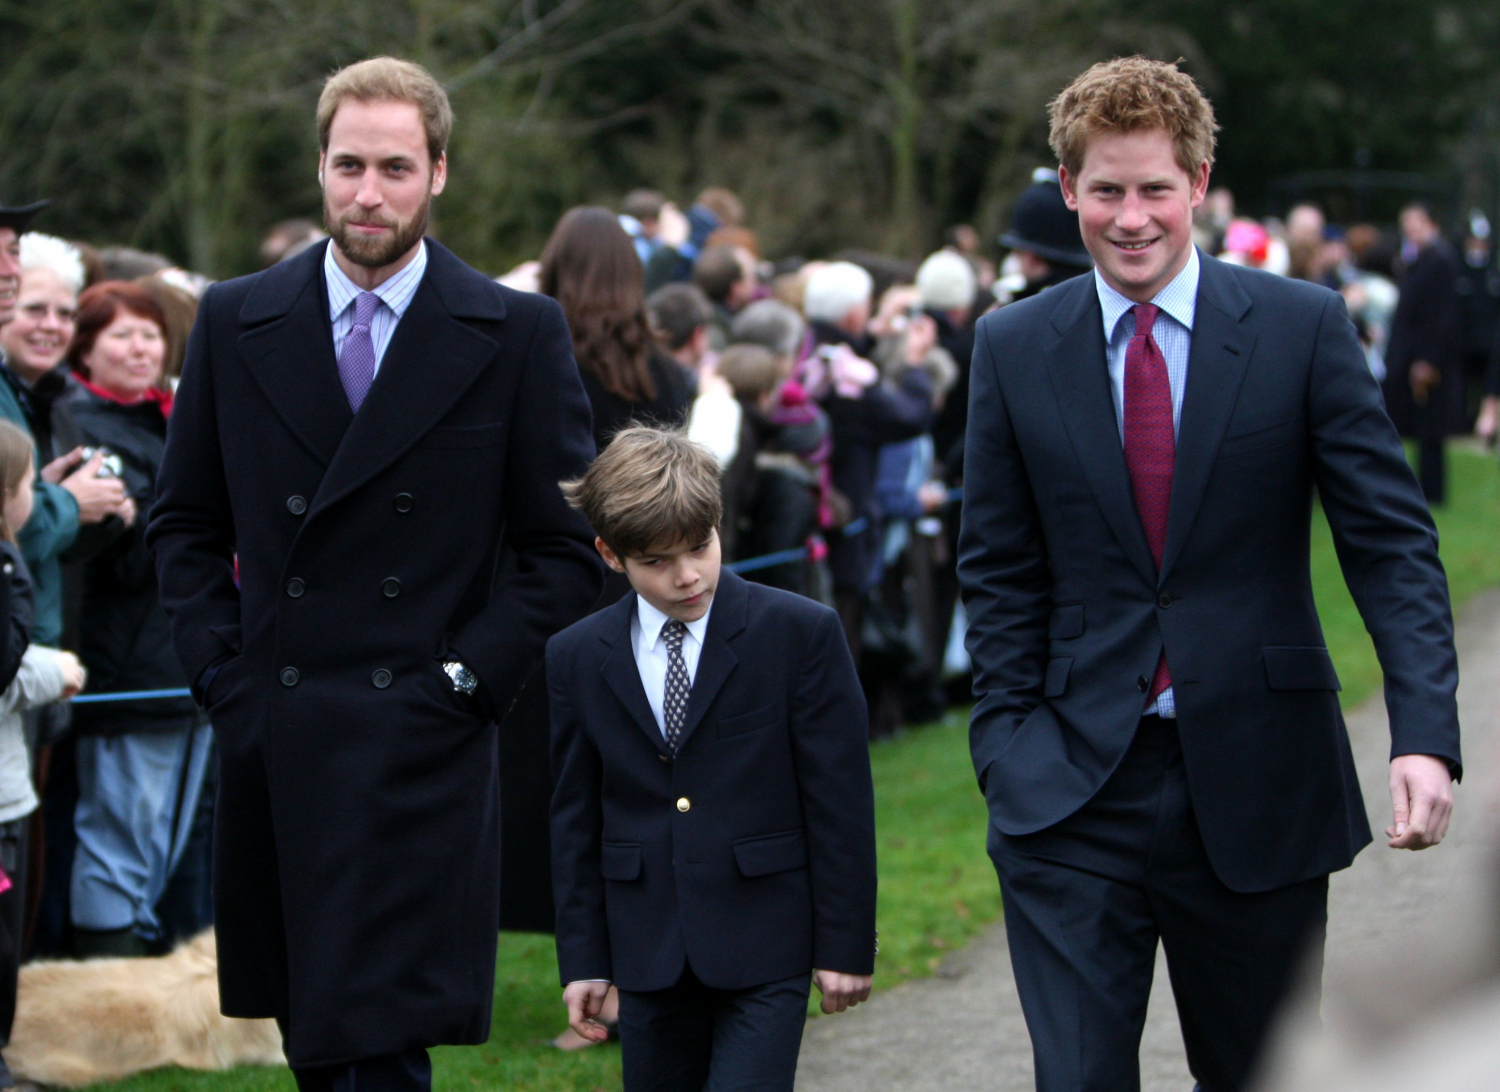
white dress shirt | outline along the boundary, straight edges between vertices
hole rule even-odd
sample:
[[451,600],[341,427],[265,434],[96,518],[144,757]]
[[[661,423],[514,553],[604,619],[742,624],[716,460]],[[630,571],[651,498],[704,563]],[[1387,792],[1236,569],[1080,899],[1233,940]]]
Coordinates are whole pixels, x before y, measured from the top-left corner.
[[[1198,250],[1194,246],[1182,271],[1149,301],[1161,309],[1152,333],[1166,364],[1172,401],[1174,436],[1180,431],[1181,414],[1187,378],[1200,269]],[[1135,332],[1135,318],[1131,310],[1136,304],[1107,284],[1096,265],[1094,276],[1103,317],[1109,379],[1122,443],[1124,436],[1124,377],[1127,348]],[[1176,716],[1174,690],[1169,685],[1144,712],[1173,720]]]
[[[371,324],[371,334],[375,352],[375,369],[376,375],[396,328],[420,285],[428,260],[426,243],[424,239],[414,257],[404,268],[372,290],[381,300]],[[341,354],[344,341],[353,325],[355,300],[364,289],[354,284],[338,265],[334,256],[334,244],[330,242],[325,251],[324,267],[336,361]]]
[[[663,628],[671,619],[637,594],[638,609],[631,621],[631,636],[635,660],[648,701],[659,728],[665,737],[664,709],[666,680],[669,666],[669,652],[661,637]],[[710,608],[699,620],[688,623],[682,646],[682,652],[690,686],[694,680],[712,608],[710,599]]]

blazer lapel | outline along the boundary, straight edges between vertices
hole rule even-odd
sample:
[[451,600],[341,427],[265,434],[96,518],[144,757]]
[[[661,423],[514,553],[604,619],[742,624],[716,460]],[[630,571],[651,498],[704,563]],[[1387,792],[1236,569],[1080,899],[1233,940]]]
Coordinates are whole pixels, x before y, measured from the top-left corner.
[[1184,546],[1199,509],[1218,450],[1236,402],[1255,344],[1255,334],[1242,322],[1252,303],[1231,273],[1215,260],[1201,255],[1201,273],[1181,419],[1179,426],[1162,575],[1164,580]]
[[331,462],[353,418],[338,376],[322,273],[324,246],[317,246],[263,274],[242,305],[239,321],[248,328],[238,338],[239,349],[253,378],[287,428],[324,467]]
[[[447,413],[495,356],[498,343],[461,320],[459,315],[476,309],[462,306],[455,313],[444,297],[444,284],[467,273],[449,253],[429,241],[429,264],[422,281],[398,325],[359,413],[355,415],[310,506],[309,518],[352,492],[397,460]],[[489,313],[474,317],[499,318],[504,308],[496,298]],[[461,285],[450,290],[463,300]]]
[[728,642],[744,629],[748,591],[745,582],[727,569],[722,569],[704,643],[690,693],[679,745],[679,752],[703,718],[738,663],[738,658]]
[[632,592],[607,610],[613,612],[600,639],[612,648],[601,666],[601,672],[607,684],[636,723],[664,756],[670,753],[644,690],[631,639],[631,622],[636,610],[636,595]]
[[1076,279],[1077,288],[1071,289],[1072,298],[1062,302],[1053,314],[1052,323],[1060,335],[1047,354],[1048,372],[1066,430],[1092,492],[1112,530],[1134,566],[1153,588],[1157,582],[1156,569],[1134,501],[1109,380],[1102,314],[1091,274]]

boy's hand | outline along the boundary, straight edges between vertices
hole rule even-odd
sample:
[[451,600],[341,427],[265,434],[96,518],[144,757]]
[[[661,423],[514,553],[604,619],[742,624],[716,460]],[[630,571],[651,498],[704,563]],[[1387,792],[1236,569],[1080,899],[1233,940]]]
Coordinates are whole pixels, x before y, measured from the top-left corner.
[[814,970],[813,981],[822,995],[821,1008],[825,1014],[843,1012],[869,998],[872,985],[872,975],[857,975],[825,970]]
[[571,983],[565,988],[563,998],[567,1008],[570,1027],[583,1038],[596,1043],[606,1041],[609,1032],[603,1024],[594,1019],[601,1011],[611,984],[603,982],[577,981]]

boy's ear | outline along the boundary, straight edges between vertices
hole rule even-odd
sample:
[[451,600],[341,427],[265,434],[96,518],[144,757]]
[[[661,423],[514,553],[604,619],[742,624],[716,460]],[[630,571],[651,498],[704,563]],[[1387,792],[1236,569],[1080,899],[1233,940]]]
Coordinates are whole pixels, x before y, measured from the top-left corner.
[[597,551],[608,566],[614,571],[622,574],[626,571],[623,561],[619,557],[602,538],[596,536],[595,545]]

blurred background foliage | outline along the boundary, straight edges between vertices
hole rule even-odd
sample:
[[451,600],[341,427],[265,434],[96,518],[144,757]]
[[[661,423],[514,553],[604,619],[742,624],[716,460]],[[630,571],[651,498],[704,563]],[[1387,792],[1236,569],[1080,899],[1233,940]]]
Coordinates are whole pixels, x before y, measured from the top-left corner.
[[1253,213],[1279,212],[1291,174],[1357,169],[1417,174],[1451,207],[1494,209],[1500,184],[1500,5],[1424,0],[0,0],[0,197],[13,202],[49,195],[58,205],[43,227],[84,239],[152,248],[219,278],[252,270],[263,231],[282,217],[319,214],[313,109],[322,79],[337,65],[385,51],[423,62],[448,85],[457,115],[450,187],[436,207],[435,233],[472,263],[497,273],[537,253],[560,212],[581,201],[613,202],[634,186],[653,186],[686,203],[705,184],[738,190],[768,254],[815,256],[858,246],[914,257],[932,248],[944,226],[964,220],[992,240],[1033,167],[1048,163],[1044,105],[1073,75],[1096,60],[1133,51],[1184,62],[1214,99],[1224,128],[1216,177]]

